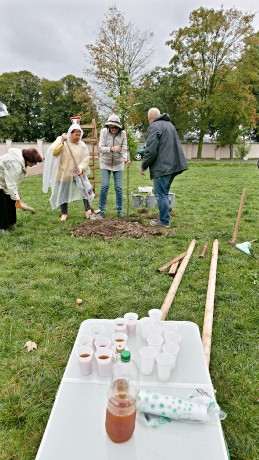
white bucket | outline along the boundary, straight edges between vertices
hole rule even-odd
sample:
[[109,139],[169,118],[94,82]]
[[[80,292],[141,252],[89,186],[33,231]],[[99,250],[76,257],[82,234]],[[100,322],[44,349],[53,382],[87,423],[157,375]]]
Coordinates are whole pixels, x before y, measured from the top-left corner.
[[153,208],[157,207],[157,202],[155,196],[156,195],[147,195],[146,198],[146,204],[147,208],[151,209],[155,209]]
[[173,208],[175,205],[175,195],[174,193],[170,193],[168,194],[169,204],[169,208]]
[[145,199],[143,195],[137,194],[132,194],[132,208],[135,209],[143,207],[145,204]]

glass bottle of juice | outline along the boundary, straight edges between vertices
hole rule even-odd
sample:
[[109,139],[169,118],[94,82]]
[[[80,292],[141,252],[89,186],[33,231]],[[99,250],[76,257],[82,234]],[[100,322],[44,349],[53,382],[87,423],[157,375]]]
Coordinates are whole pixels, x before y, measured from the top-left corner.
[[137,365],[131,358],[131,354],[129,351],[123,350],[120,355],[120,359],[115,362],[111,370],[111,378],[110,387],[108,393],[108,398],[105,427],[108,435],[112,441],[118,443],[127,441],[132,435],[135,429],[136,409],[136,404],[139,385],[139,370]]

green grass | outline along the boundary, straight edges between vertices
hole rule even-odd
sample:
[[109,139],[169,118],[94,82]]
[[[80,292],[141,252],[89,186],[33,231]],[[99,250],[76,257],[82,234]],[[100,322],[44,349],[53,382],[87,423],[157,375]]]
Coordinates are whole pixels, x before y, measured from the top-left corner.
[[[211,249],[214,239],[219,239],[219,249],[210,373],[217,395],[218,402],[227,415],[223,427],[232,460],[256,460],[257,456],[256,436],[257,374],[257,340],[259,275],[258,271],[259,241],[253,244],[254,257],[248,256],[226,243],[231,239],[243,188],[248,189],[238,234],[238,242],[248,241],[259,237],[259,202],[258,198],[259,174],[255,163],[239,162],[190,162],[189,170],[176,178],[171,189],[176,195],[173,222],[174,236],[135,239],[127,238],[105,241],[98,238],[73,238],[67,228],[83,221],[83,206],[79,201],[69,206],[69,220],[63,224],[58,221],[59,212],[50,210],[48,196],[41,193],[42,177],[27,177],[21,185],[20,191],[25,201],[37,210],[35,216],[18,210],[18,228],[9,235],[0,236],[0,299],[1,317],[0,324],[1,350],[0,383],[1,392],[0,415],[0,442],[1,460],[30,460],[34,459],[49,416],[60,381],[81,321],[90,318],[113,318],[132,310],[145,317],[150,308],[160,308],[173,280],[164,273],[158,273],[155,269],[186,249],[193,238],[198,241],[167,317],[169,319],[194,321],[202,331],[210,264]],[[135,193],[138,186],[152,185],[147,172],[144,177],[139,174],[140,163],[134,162],[131,169],[130,190]],[[111,184],[107,216],[115,216],[113,184]],[[37,342],[38,350],[28,353],[23,346],[28,339]],[[198,259],[203,243],[209,244],[206,259]],[[130,209],[131,218],[141,214]],[[75,303],[78,297],[84,300],[82,306]]]

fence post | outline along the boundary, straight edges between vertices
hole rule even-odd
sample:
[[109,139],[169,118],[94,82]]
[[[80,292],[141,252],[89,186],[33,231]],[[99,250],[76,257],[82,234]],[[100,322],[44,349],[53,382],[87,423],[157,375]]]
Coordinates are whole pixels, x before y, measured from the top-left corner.
[[6,139],[6,151],[7,151],[11,148],[12,144],[12,139]]
[[42,158],[43,158],[43,139],[37,139],[37,149]]

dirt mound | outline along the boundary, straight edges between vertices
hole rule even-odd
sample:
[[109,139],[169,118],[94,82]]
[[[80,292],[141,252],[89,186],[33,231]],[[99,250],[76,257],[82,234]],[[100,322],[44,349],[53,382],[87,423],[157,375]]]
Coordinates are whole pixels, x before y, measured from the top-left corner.
[[148,237],[163,236],[172,235],[174,231],[167,230],[161,227],[157,228],[144,225],[137,220],[131,221],[126,219],[122,219],[104,218],[106,219],[87,220],[87,221],[69,229],[69,230],[73,232],[74,236],[79,236],[84,237],[95,236],[100,237],[104,239],[112,239],[116,237],[128,237],[135,238]]

